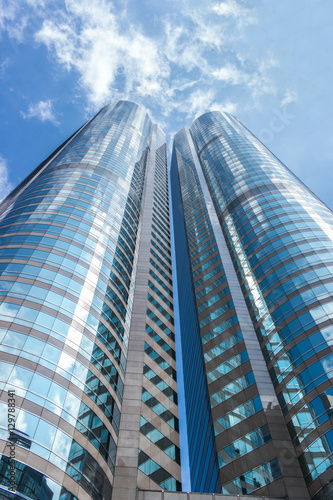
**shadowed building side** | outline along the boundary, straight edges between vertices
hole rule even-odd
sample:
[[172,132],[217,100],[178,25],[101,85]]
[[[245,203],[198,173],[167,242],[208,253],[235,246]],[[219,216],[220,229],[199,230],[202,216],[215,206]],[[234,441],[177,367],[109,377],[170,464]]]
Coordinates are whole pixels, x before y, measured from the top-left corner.
[[[188,169],[189,158],[182,155],[183,151],[176,139],[173,151],[171,167],[171,183],[173,206],[173,215],[176,261],[178,295],[180,324],[179,326],[181,337],[185,391],[185,400],[188,436],[191,487],[192,491],[201,492],[219,492],[221,488],[218,471],[218,465],[209,398],[205,372],[203,354],[199,328],[189,255],[189,249],[184,222],[184,210],[187,204],[182,201],[178,176]],[[190,191],[188,198],[193,200],[193,193]],[[193,241],[190,248],[194,248]]]

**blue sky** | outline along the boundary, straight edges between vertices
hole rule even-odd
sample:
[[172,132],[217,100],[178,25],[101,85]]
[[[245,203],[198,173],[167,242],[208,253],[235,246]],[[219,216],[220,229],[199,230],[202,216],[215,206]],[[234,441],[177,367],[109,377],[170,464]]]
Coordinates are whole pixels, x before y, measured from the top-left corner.
[[159,123],[167,134],[169,147],[174,133],[192,122],[195,117],[209,110],[225,110],[235,115],[332,209],[333,161],[332,137],[333,97],[332,87],[333,75],[332,51],[333,43],[333,0],[205,0],[66,0],[0,0],[0,200],[60,144],[105,104],[116,99],[129,99],[145,106],[155,122]]
[[233,113],[249,128],[317,194],[331,207],[332,165],[332,79],[333,4],[331,0],[255,0],[206,0],[125,0],[121,1],[85,0],[50,1],[44,0],[0,0],[0,114],[0,198],[20,181],[43,159],[105,103],[120,98],[129,99],[143,104],[168,135],[169,144],[173,134],[206,110],[222,109]]

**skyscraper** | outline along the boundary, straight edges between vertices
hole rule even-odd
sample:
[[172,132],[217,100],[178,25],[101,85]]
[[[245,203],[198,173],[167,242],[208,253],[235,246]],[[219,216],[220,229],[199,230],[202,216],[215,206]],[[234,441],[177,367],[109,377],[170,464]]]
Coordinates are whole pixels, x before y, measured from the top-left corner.
[[[333,213],[324,205],[234,117],[225,113],[211,112],[200,116],[189,129],[185,128],[175,136],[171,173],[174,198],[174,216],[181,330],[192,484],[204,491],[208,487],[227,494],[256,494],[280,498],[327,499],[333,495],[332,389],[333,281]],[[207,468],[198,467],[198,457]]]
[[[174,336],[168,193],[165,136],[143,109],[132,103],[121,101],[105,107],[41,165],[3,202],[0,225],[1,307],[1,431],[1,496],[10,498],[9,443],[12,447],[17,491],[29,498],[48,498],[57,499],[112,498],[126,499],[127,490],[163,488],[176,491],[180,489],[180,469]],[[25,444],[7,431],[8,389],[14,401],[15,429],[26,436]]]
[[[175,136],[171,170],[175,255],[171,257],[171,243],[165,135],[141,107],[124,100],[105,107],[59,147],[0,206],[0,331],[1,424],[0,497],[13,498],[13,488],[22,498],[62,500],[213,500],[238,495],[274,499],[279,498],[325,500],[332,495],[331,417],[332,407],[331,369],[333,230],[332,213],[233,116],[213,112],[205,114]],[[175,333],[181,337],[181,351],[176,354],[182,358],[191,484],[193,494],[180,493],[181,487],[176,355],[173,305],[172,272],[177,278],[179,321]]]

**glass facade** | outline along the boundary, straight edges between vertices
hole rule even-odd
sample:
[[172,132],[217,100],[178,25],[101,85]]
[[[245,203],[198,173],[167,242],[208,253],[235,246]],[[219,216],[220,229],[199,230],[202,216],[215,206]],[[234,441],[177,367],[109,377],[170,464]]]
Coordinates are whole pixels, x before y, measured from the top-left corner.
[[[190,477],[192,491],[201,492],[211,492],[220,491],[220,486],[218,470],[218,462],[214,437],[210,403],[204,365],[202,345],[200,339],[200,332],[195,300],[195,290],[192,280],[191,265],[189,253],[189,243],[186,238],[184,215],[185,206],[183,202],[178,179],[178,172],[186,171],[186,162],[174,147],[171,168],[171,182],[175,247],[176,251],[175,260],[177,273],[179,310],[184,383],[186,414],[188,437]],[[212,230],[207,229],[206,234],[201,237],[202,241],[209,239]],[[199,277],[200,283],[204,284],[204,279]],[[186,143],[182,140],[182,144],[186,149]],[[189,154],[185,160],[190,161]],[[214,282],[210,287],[215,288]],[[188,193],[191,199],[192,193]]]
[[[283,480],[288,494],[292,499],[287,464],[294,469],[295,481],[304,491],[302,498],[327,499],[333,494],[332,441],[332,334],[333,330],[332,275],[333,216],[331,211],[324,205],[269,151],[236,119],[227,113],[211,112],[198,118],[189,129],[184,129],[175,136],[174,159],[178,164],[192,281],[196,294],[196,313],[199,324],[222,485],[222,493],[234,494],[251,493],[280,496],[283,489],[272,488]],[[284,415],[280,426],[274,425],[263,393],[257,364],[265,360],[262,377],[270,378],[276,397],[272,397],[271,406]],[[238,330],[237,316],[243,316],[239,305],[243,302],[256,334],[250,341],[249,329]],[[248,456],[254,457],[257,449],[262,462],[258,468],[251,458],[251,470],[243,468],[242,461]],[[222,472],[232,462],[234,474],[241,471],[242,475],[230,482],[231,476]],[[276,457],[268,457],[262,447],[270,444],[276,449]],[[211,220],[217,221],[213,231],[224,244],[216,244],[209,228]],[[241,292],[241,299],[236,297],[235,286],[231,281],[232,272],[237,274],[237,285]],[[279,436],[278,427],[289,430],[287,439]],[[228,259],[232,261],[232,270],[223,275],[223,266],[228,267]],[[206,188],[206,200],[207,218],[201,196]],[[261,413],[267,417],[268,426],[260,418]],[[240,431],[236,441],[232,429]],[[279,449],[278,440],[284,444],[285,450]],[[229,296],[228,278],[233,291]],[[251,430],[246,422],[252,422],[254,426]]]
[[[251,474],[252,470],[266,470],[266,464],[262,464],[262,455],[276,461],[276,451],[272,444],[268,428],[268,423],[260,400],[258,387],[249,357],[225,270],[216,238],[216,229],[213,225],[195,165],[194,153],[191,149],[191,138],[188,131],[184,129],[175,136],[173,156],[172,175],[176,188],[179,181],[184,222],[183,237],[187,239],[185,249],[177,246],[182,229],[179,222],[175,222],[176,257],[180,262],[184,261],[184,254],[188,256],[188,279],[192,281],[191,287],[183,286],[184,267],[177,273],[180,291],[179,296],[184,367],[184,378],[191,401],[186,401],[192,486],[193,491],[229,492],[242,493],[236,486],[220,490],[223,484],[234,476],[233,485],[239,484],[241,474]],[[205,415],[201,403],[203,398],[193,377],[200,364],[202,385],[207,399]],[[193,320],[196,330],[188,327],[188,311],[190,302],[193,313]],[[196,348],[198,358],[195,365],[190,357],[192,346]],[[281,478],[281,473],[270,477],[260,487]],[[237,415],[238,410],[242,418],[232,420],[231,414]],[[221,425],[224,419],[228,423],[228,415],[233,425]],[[255,485],[248,486],[247,490],[256,491]],[[201,450],[202,456],[199,461],[197,449]],[[276,490],[285,493],[283,485]],[[187,288],[193,289],[191,297]],[[247,413],[243,408],[252,408]],[[200,417],[193,415],[194,409]],[[180,210],[175,205],[174,212]],[[249,456],[242,458],[246,454],[252,452]],[[268,494],[267,487],[263,494]],[[237,460],[237,468],[233,463]]]
[[[125,379],[135,286],[139,277],[136,266],[142,223],[143,195],[153,127],[150,118],[143,109],[130,102],[120,101],[105,107],[39,167],[3,202],[0,223],[0,340],[1,416],[6,415],[8,407],[7,394],[13,394],[16,435],[8,434],[7,418],[1,418],[0,438],[2,443],[0,465],[1,494],[11,499],[8,442],[15,445],[16,492],[28,498],[72,500],[81,498],[106,499],[111,498]],[[164,261],[164,249],[156,236],[151,248],[153,266],[147,305],[147,366],[162,368],[168,376],[176,401],[175,362],[172,325],[172,287],[162,273],[171,273]],[[154,441],[171,461],[179,464],[178,417],[176,408],[163,410],[153,405],[159,418],[172,430],[172,444],[162,444],[154,435]],[[160,219],[168,209],[167,186],[161,181],[159,197],[166,197],[164,211],[160,217],[160,198],[156,202],[156,234],[166,223]],[[170,474],[164,480],[170,489],[179,489],[180,472],[176,479]],[[156,168],[165,169],[165,146],[161,145]]]
[[[29,175],[0,205],[0,497],[40,500],[136,500],[138,491],[168,496],[181,491],[181,476],[175,335],[180,335],[188,441],[191,488],[196,493],[215,493],[217,498],[247,494],[254,497],[325,500],[333,497],[333,433],[332,429],[333,319],[333,214],[231,114],[209,112],[175,135],[171,165],[171,185],[175,255],[171,254],[168,172],[165,135],[140,106],[121,100],[103,108]],[[174,323],[173,274],[177,282],[180,325]]]

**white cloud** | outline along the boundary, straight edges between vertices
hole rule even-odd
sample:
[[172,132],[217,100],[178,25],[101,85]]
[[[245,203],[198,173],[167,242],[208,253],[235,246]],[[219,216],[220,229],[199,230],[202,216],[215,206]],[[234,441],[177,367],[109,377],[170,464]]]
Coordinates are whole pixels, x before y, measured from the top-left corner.
[[3,77],[7,70],[10,65],[10,59],[11,58],[7,57],[0,63],[0,77]]
[[184,113],[188,119],[193,119],[210,110],[210,108],[215,97],[215,90],[206,87],[205,89],[198,88],[192,91],[186,98],[181,101],[174,101],[170,103],[171,110],[177,109],[178,113]]
[[18,8],[19,8],[18,4],[15,0],[12,2],[7,4],[2,0],[1,0],[0,5],[0,29],[2,30],[6,29],[7,25],[12,22],[16,20],[18,12]]
[[226,101],[222,103],[218,103],[216,102],[212,103],[209,109],[211,111],[217,111],[224,112],[232,114],[235,114],[237,111],[237,104],[230,101],[231,100],[226,100]]
[[215,13],[221,16],[232,17],[238,17],[241,15],[242,11],[241,7],[234,1],[230,0],[229,1],[220,3],[213,6],[212,9]]
[[204,90],[198,89],[192,93],[188,101],[189,105],[188,114],[194,116],[194,119],[209,110],[213,99],[216,93],[211,89],[206,89]]
[[53,50],[55,56],[61,64],[65,65],[66,69],[70,71],[72,64],[72,53],[73,49],[72,45],[75,40],[75,31],[68,25],[62,23],[57,25],[52,20],[45,20],[41,29],[37,32],[35,37],[37,41],[42,42],[46,45],[49,50]]
[[9,180],[7,163],[5,159],[1,154],[0,157],[0,201],[12,190],[14,186],[12,184]]
[[[130,18],[131,0],[124,2],[113,2],[106,0],[57,0],[52,6],[45,0],[12,0],[0,16],[0,27],[7,30],[9,36],[21,41],[26,40],[28,32],[38,44],[45,46],[52,61],[57,66],[75,77],[78,83],[76,89],[71,89],[87,98],[89,115],[106,103],[120,98],[132,100],[145,105],[159,118],[173,115],[177,121],[181,115],[198,114],[204,107],[207,111],[213,103],[229,103],[224,99],[229,87],[243,86],[242,91],[249,106],[257,105],[260,96],[277,92],[270,76],[270,70],[276,63],[272,54],[268,54],[255,60],[248,55],[246,44],[246,25],[256,22],[254,9],[249,7],[247,2],[228,0],[188,7],[186,2],[175,3],[173,11],[159,17],[155,16],[150,26],[144,19]],[[52,106],[52,100],[46,100],[30,107],[24,117],[35,117],[57,123]]]
[[239,68],[237,65],[229,63],[222,67],[211,71],[211,75],[217,80],[223,82],[225,86],[229,85],[233,86],[238,85],[243,85],[254,100],[265,94],[270,94],[272,95],[276,93],[276,88],[274,82],[268,75],[268,69],[276,65],[269,55],[268,59],[265,55],[261,60],[256,61],[251,66],[245,61],[240,61]]
[[267,94],[274,95],[277,91],[275,84],[265,73],[257,72],[259,73],[253,73],[246,83],[248,87],[251,92],[251,96],[255,99],[257,99],[263,95]]
[[227,64],[227,65],[221,68],[212,71],[212,76],[218,80],[223,81],[228,84],[236,85],[247,82],[249,78],[249,76],[231,64]]
[[255,24],[258,22],[256,17],[253,12],[254,11],[240,5],[240,3],[235,0],[226,0],[228,1],[221,2],[212,6],[212,11],[219,16],[228,18],[232,18],[237,21],[237,22],[240,27],[249,24]]
[[160,51],[157,41],[144,35],[138,26],[127,25],[124,29],[120,15],[116,16],[111,10],[111,6],[105,2],[96,0],[86,1],[70,0],[67,4],[67,16],[61,21],[46,19],[41,28],[36,34],[36,40],[46,45],[50,52],[67,70],[73,69],[79,72],[81,85],[87,94],[88,98],[94,106],[101,106],[112,98],[117,98],[121,92],[123,97],[127,96],[134,91],[140,96],[153,96],[161,93],[165,79],[169,76],[169,66],[165,57]]
[[220,20],[210,16],[210,11],[206,9],[194,10],[189,10],[185,15],[191,20],[192,24],[190,32],[192,38],[198,41],[203,48],[208,48],[219,49],[226,40],[225,32],[226,26],[222,24]]
[[[44,6],[46,0],[0,0],[0,31],[7,31],[9,37],[21,43],[27,41],[31,38],[31,34],[37,29],[38,15],[39,10]],[[28,7],[29,11],[25,8]]]
[[280,104],[281,107],[289,104],[298,100],[298,95],[296,91],[294,90],[290,90],[288,89],[285,93],[285,94]]
[[57,120],[54,113],[52,100],[45,101],[41,100],[36,104],[30,104],[27,113],[21,112],[22,116],[25,118],[30,118],[35,117],[42,121],[42,122],[46,121],[50,121],[56,125],[59,124]]
[[258,68],[261,73],[266,71],[272,68],[278,67],[279,63],[275,56],[270,52],[267,52],[264,57],[260,60],[258,62]]
[[160,45],[160,51],[169,63],[177,65],[184,72],[190,73],[194,69],[203,74],[210,71],[209,60],[214,53],[219,53],[225,42],[225,38],[224,27],[222,23],[212,18],[211,13],[206,7],[199,10],[189,9],[180,16],[169,16],[164,22],[164,33]]
[[187,39],[188,35],[187,31],[184,26],[175,26],[173,21],[167,20],[164,25],[165,37],[165,54],[168,60],[181,66],[182,65],[190,71],[195,63],[192,53],[191,48],[188,43],[188,48],[185,47],[184,39]]
[[206,88],[204,89],[197,89],[192,92],[182,103],[175,104],[175,108],[177,106],[178,111],[184,113],[190,120],[194,119],[204,113],[210,111],[217,111],[231,113],[235,113],[237,109],[237,105],[229,100],[228,99],[223,102],[216,102],[216,92],[212,89]]

